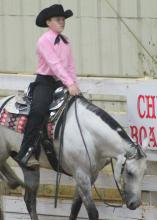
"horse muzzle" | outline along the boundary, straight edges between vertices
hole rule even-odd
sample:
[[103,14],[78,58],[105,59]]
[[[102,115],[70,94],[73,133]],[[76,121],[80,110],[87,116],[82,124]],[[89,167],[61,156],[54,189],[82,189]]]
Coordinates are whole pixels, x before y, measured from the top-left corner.
[[132,198],[129,202],[126,202],[127,208],[131,209],[129,210],[134,210],[138,208],[141,204],[141,200],[136,198]]

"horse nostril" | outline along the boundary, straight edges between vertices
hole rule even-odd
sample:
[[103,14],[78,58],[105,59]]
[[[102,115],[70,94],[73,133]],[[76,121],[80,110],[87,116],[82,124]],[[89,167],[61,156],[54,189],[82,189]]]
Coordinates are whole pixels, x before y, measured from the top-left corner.
[[132,201],[129,205],[129,208],[133,210],[134,209],[135,209],[134,201],[133,203]]
[[128,208],[132,210],[134,210],[140,206],[141,204],[141,202],[140,201],[136,201],[135,203],[135,201],[131,201],[128,205]]

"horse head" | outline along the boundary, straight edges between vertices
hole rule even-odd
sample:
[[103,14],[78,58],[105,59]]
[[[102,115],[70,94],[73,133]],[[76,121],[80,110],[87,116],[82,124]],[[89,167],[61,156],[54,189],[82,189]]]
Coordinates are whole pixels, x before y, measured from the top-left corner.
[[126,154],[120,155],[117,158],[117,160],[115,168],[115,177],[117,181],[121,185],[123,198],[125,200],[126,204],[129,209],[133,210],[137,208],[141,205],[141,185],[146,169],[146,156],[145,152],[147,148],[148,144],[148,140],[144,140],[141,147],[137,144],[136,144],[130,147],[129,151],[126,152]]

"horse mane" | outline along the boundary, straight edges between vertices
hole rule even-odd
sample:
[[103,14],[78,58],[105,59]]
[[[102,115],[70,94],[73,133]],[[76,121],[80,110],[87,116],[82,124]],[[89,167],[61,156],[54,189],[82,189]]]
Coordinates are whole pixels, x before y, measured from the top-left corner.
[[[122,137],[120,138],[122,138],[131,145],[135,145],[135,144],[132,140],[128,135],[122,126],[110,115],[105,111],[99,107],[95,105],[90,101],[87,99],[82,95],[77,95],[79,96],[73,96],[70,100],[67,107],[67,112],[76,99],[80,99],[81,103],[89,110],[94,113],[106,123]],[[54,134],[55,140],[59,135],[59,130],[62,124],[63,117],[63,113],[62,115],[59,119],[55,130],[55,136]]]
[[105,111],[99,107],[95,105],[84,97],[83,96],[79,96],[80,99],[82,104],[89,110],[94,113],[106,123],[114,130],[126,141],[130,144],[133,145],[134,143],[128,135],[122,126],[110,115]]

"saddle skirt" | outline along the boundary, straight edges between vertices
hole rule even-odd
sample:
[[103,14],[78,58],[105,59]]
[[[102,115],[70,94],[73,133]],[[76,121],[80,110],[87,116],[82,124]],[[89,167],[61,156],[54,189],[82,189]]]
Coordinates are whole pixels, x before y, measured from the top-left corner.
[[[7,127],[20,133],[24,133],[25,128],[30,110],[31,101],[31,97],[29,95],[29,87],[28,90],[24,92],[20,90],[16,96],[8,97],[8,102],[6,98],[5,97],[4,102],[1,102],[0,120],[0,124]],[[55,123],[58,120],[62,113],[68,96],[67,91],[64,87],[60,87],[55,90],[55,91],[53,95],[53,100],[50,106],[49,111],[50,115],[49,120],[47,124],[47,129],[49,138],[53,138]]]

